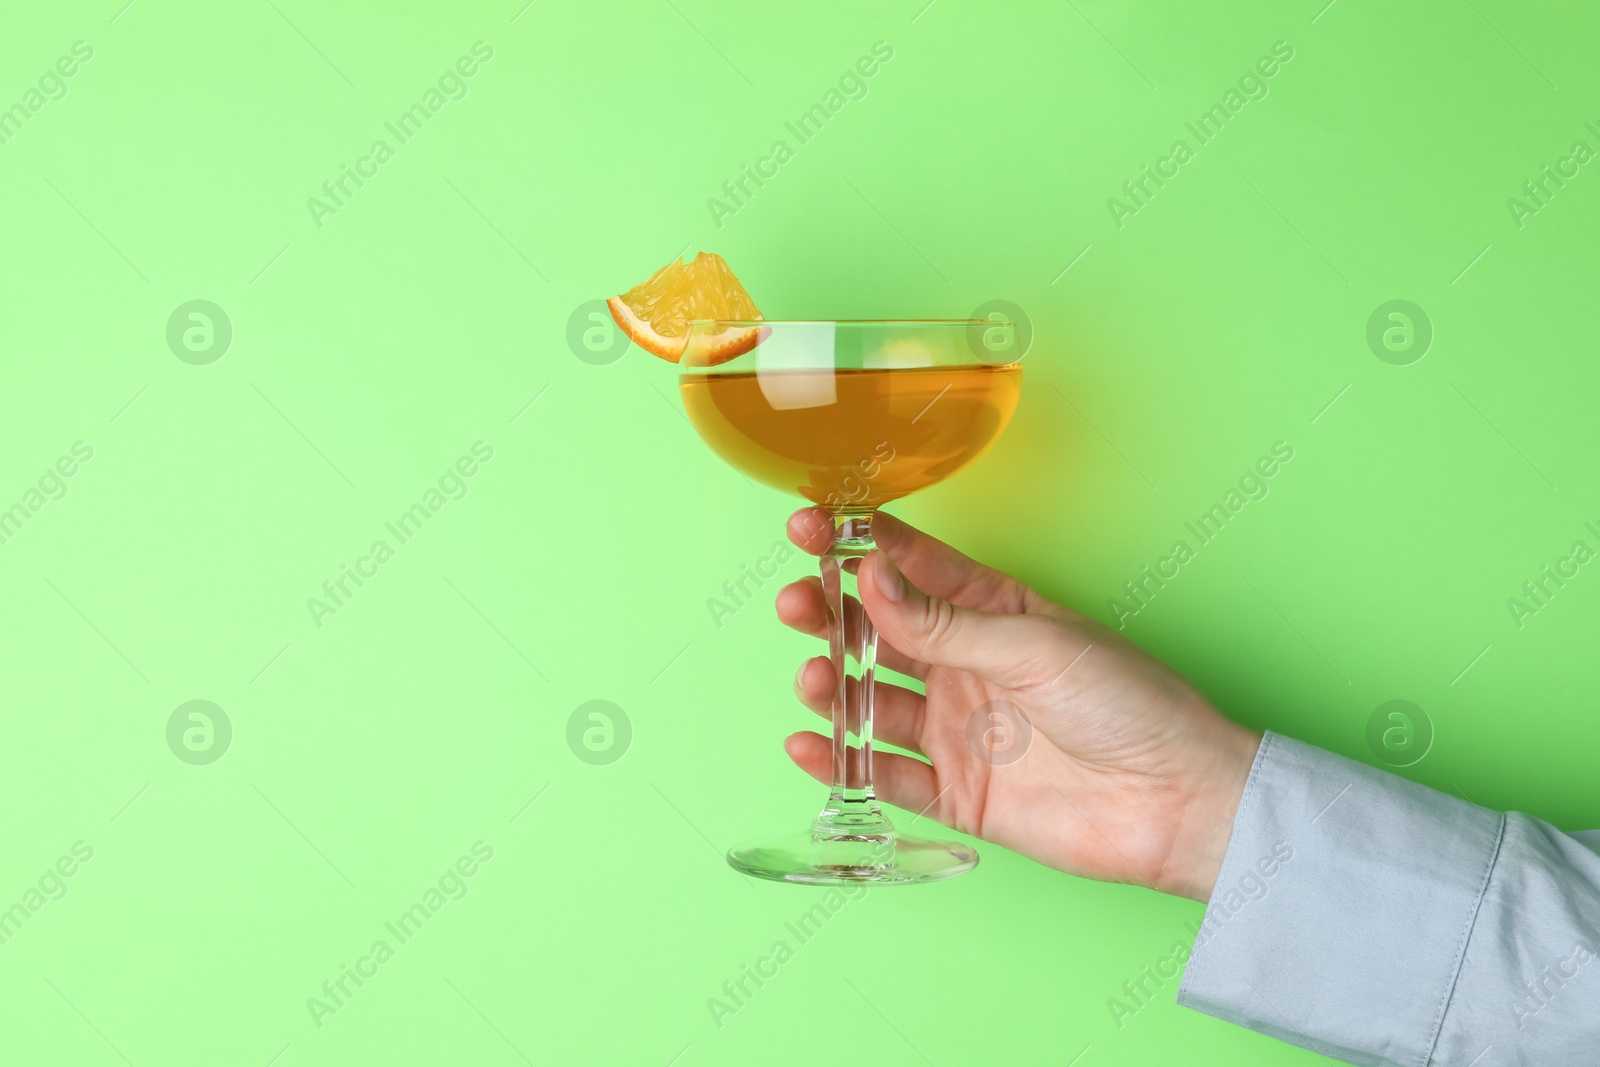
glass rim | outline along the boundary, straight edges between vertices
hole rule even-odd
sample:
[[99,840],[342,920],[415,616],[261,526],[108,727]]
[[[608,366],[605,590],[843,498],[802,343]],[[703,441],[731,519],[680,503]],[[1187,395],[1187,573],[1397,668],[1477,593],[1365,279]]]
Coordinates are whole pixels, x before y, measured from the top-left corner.
[[733,327],[844,325],[927,327],[986,327],[1016,325],[1015,320],[1005,319],[966,319],[714,319],[691,319],[687,324],[690,328],[706,326]]

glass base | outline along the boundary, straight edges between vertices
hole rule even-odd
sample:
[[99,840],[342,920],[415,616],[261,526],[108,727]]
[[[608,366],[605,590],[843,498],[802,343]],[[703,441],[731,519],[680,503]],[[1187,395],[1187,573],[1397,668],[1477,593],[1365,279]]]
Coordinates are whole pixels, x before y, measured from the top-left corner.
[[772,880],[814,885],[872,884],[877,885],[913,884],[948,879],[970,871],[979,863],[977,851],[961,843],[931,840],[895,832],[872,834],[844,834],[810,830],[756,839],[737,846],[726,853],[729,865],[747,875]]

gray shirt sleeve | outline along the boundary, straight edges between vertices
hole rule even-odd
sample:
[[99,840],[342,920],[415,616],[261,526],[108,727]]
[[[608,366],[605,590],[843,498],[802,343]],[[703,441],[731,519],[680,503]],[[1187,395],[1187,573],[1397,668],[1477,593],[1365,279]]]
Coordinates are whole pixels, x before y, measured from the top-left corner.
[[1600,1063],[1600,836],[1566,833],[1524,814],[1495,812],[1280,735],[1267,734],[1257,754],[1234,825],[1230,844],[1178,992],[1178,1003],[1353,1064],[1405,1067],[1508,1067]]

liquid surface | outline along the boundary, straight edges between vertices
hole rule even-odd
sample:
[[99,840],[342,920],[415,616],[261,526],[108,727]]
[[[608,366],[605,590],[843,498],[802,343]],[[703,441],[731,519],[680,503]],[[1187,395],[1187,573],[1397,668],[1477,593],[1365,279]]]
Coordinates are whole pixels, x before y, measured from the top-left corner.
[[679,383],[687,414],[700,434],[724,459],[754,480],[832,508],[869,509],[941,480],[979,456],[1007,425],[1020,396],[1021,366],[979,365],[882,369],[841,369],[681,374]]

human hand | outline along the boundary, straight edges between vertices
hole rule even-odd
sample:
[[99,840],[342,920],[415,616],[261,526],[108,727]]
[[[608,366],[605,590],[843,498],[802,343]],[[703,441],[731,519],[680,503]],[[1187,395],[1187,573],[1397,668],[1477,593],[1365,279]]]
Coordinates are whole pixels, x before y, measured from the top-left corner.
[[[1227,720],[1176,672],[1101,624],[1046,600],[1015,578],[977,563],[937,540],[880,511],[872,523],[878,549],[863,562],[857,580],[863,603],[881,638],[877,664],[924,681],[927,695],[880,680],[874,685],[875,736],[929,760],[878,751],[873,762],[879,798],[1067,872],[1102,880],[1133,882],[1200,901],[1208,901],[1230,837],[1231,827],[1261,736]],[[1020,708],[1033,727],[1032,743],[1016,761],[1000,764],[969,743],[969,720],[991,701]],[[827,615],[820,578],[811,577],[784,586],[775,600],[779,618],[795,630],[826,639]],[[822,655],[802,663],[794,686],[803,704],[827,718],[836,681],[831,660]],[[785,749],[797,765],[824,784],[830,780],[831,740],[802,731],[786,738]],[[825,508],[806,508],[790,516],[790,541],[815,556],[828,550],[832,523]]]

